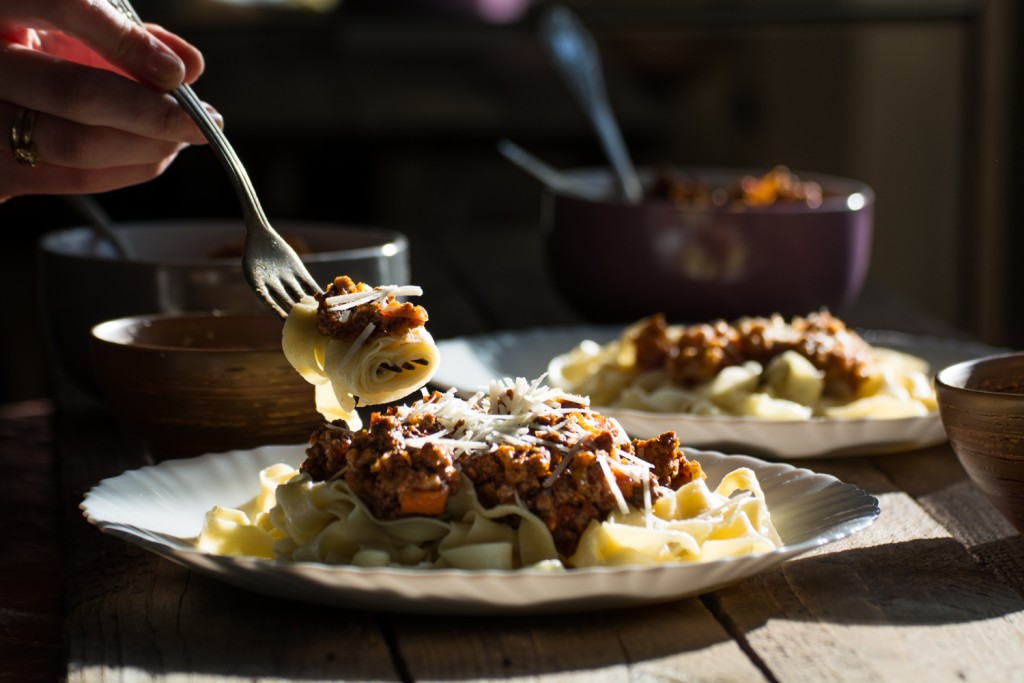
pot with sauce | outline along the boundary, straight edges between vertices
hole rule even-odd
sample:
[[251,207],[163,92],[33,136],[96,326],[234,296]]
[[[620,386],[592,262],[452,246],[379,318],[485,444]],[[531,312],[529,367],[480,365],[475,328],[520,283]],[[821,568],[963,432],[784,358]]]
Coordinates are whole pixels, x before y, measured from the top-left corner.
[[824,174],[755,169],[674,167],[669,169],[641,168],[645,193],[642,203],[631,203],[621,198],[609,170],[600,167],[565,171],[566,183],[558,189],[544,188],[541,217],[551,274],[563,295],[578,312],[594,322],[625,323],[660,311],[677,323],[777,313],[789,317],[825,307],[840,316],[858,296],[868,271],[873,229],[874,193],[864,182]]

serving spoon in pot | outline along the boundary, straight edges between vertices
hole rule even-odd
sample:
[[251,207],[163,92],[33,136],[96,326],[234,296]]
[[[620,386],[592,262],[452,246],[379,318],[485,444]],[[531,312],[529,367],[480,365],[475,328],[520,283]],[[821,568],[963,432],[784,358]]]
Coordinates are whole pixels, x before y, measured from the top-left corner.
[[95,232],[97,237],[104,238],[113,249],[115,256],[120,259],[128,259],[133,255],[132,250],[128,243],[117,231],[113,226],[113,222],[110,216],[95,198],[88,195],[64,195],[63,200],[86,221],[89,227]]
[[500,153],[507,159],[536,179],[553,192],[564,194],[571,194],[593,199],[601,199],[605,194],[604,187],[585,183],[570,177],[561,171],[551,166],[515,143],[507,139],[501,139],[497,145]]
[[554,5],[542,16],[540,28],[541,38],[561,76],[583,108],[595,129],[614,170],[623,194],[629,202],[636,203],[643,199],[642,185],[608,101],[600,59],[593,37],[572,11],[562,5]]

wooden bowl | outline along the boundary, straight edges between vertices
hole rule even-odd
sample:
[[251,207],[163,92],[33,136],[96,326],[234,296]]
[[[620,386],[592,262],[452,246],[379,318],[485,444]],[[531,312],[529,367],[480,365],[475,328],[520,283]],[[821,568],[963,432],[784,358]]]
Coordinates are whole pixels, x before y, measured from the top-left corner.
[[945,368],[938,373],[935,382],[941,418],[952,446],[968,475],[994,505],[1019,531],[1024,532],[1024,353],[1011,353],[968,361]]
[[282,321],[263,315],[163,314],[117,319],[96,325],[92,331],[92,353],[101,391],[119,424],[127,433],[139,436],[155,460],[250,448],[268,444],[304,443],[323,418],[315,411],[314,389],[290,366],[281,349]]

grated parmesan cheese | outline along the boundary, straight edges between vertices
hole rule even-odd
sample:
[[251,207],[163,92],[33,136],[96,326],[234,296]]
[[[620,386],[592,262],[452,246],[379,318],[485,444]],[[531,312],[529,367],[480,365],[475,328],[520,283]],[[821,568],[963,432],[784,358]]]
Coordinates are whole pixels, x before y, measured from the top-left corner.
[[410,296],[421,296],[423,292],[420,287],[411,285],[405,286],[387,285],[375,287],[371,290],[334,295],[325,299],[325,303],[329,311],[333,312],[344,311],[361,305],[386,301],[389,297]]
[[628,505],[619,488],[609,465],[607,455],[602,452],[597,452],[597,460],[608,484],[610,490],[619,508],[623,515],[628,514],[629,510]]
[[[544,447],[564,454],[541,485],[549,488],[571,466],[582,439],[610,426],[616,445],[629,444],[629,438],[618,422],[612,419],[600,425],[586,398],[544,385],[543,376],[532,381],[522,378],[493,380],[482,390],[465,399],[458,397],[453,389],[434,396],[423,390],[423,400],[411,405],[397,406],[396,411],[400,419],[418,418],[430,414],[443,429],[428,436],[405,439],[408,446],[420,448],[429,442],[452,448],[458,454],[491,452],[504,445],[515,447]],[[614,448],[612,455],[621,461],[614,463],[608,453],[598,451],[596,455],[603,476],[619,510],[624,514],[628,514],[628,504],[617,482],[612,468],[644,485],[644,515],[652,515],[652,464],[623,449]],[[561,434],[565,443],[543,438],[533,433],[535,429]],[[557,417],[552,425],[537,425],[538,419]],[[582,407],[565,407],[561,401],[569,402]]]
[[375,328],[375,323],[367,323],[363,330],[348,349],[339,364],[339,367],[345,367],[348,363],[350,359],[355,353],[365,342]]
[[[424,400],[411,406],[401,406],[397,409],[400,418],[430,414],[444,429],[451,441],[471,442],[470,450],[481,450],[496,444],[507,444],[524,447],[539,444],[566,450],[566,446],[533,436],[529,431],[539,418],[555,415],[559,417],[574,413],[590,413],[586,400],[558,389],[541,385],[543,377],[529,382],[522,378],[515,379],[492,380],[485,391],[478,392],[468,399],[458,398],[453,388],[433,399],[424,391]],[[582,408],[565,408],[558,401],[570,401],[585,406]],[[569,421],[561,420],[556,424],[564,429]]]

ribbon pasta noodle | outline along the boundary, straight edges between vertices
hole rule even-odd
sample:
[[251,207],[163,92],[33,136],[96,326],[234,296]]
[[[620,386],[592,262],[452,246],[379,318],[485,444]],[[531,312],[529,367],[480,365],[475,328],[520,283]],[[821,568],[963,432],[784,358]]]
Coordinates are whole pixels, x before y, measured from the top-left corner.
[[938,411],[926,361],[906,353],[871,346],[837,319],[824,311],[787,322],[777,315],[770,318],[744,318],[730,325],[723,321],[687,326],[667,324],[661,315],[639,321],[625,329],[619,337],[603,345],[588,340],[550,362],[551,382],[568,390],[589,395],[596,405],[664,413],[740,416],[772,420],[804,420],[816,417],[837,418],[900,418],[921,416]]
[[[392,520],[378,520],[343,481],[317,482],[287,465],[279,464],[260,473],[260,495],[247,505],[257,514],[219,507],[210,511],[195,546],[208,552],[292,561],[305,561],[358,566],[415,566],[420,568],[509,569],[527,566],[560,566],[551,534],[538,518],[514,504],[483,508],[469,486],[452,498],[446,519],[419,516]],[[515,527],[499,520],[512,516],[520,520]]]
[[685,457],[673,432],[648,440],[629,440],[617,422],[591,411],[585,398],[520,378],[497,381],[468,400],[453,393],[424,393],[421,400],[371,415],[369,426],[354,430],[340,424],[327,424],[313,434],[300,469],[278,464],[260,472],[258,495],[240,508],[214,507],[208,514],[195,546],[214,553],[347,565],[510,570],[525,568],[557,570],[598,565],[698,562],[770,551],[781,544],[754,472],[737,468],[710,491],[698,463]]
[[621,517],[613,513],[605,522],[591,524],[581,538],[580,545],[570,562],[575,567],[650,564],[677,561],[708,561],[770,551],[781,545],[781,540],[771,521],[761,488],[752,470],[740,468],[726,475],[715,490],[711,491],[703,479],[688,483],[656,503],[649,518],[636,509]]
[[426,314],[422,307],[397,302],[396,297],[421,295],[422,289],[412,286],[371,287],[343,277],[335,279],[321,298],[306,296],[293,307],[285,323],[282,335],[282,347],[286,357],[303,378],[315,386],[317,410],[329,421],[340,419],[357,428],[361,422],[355,407],[386,403],[400,399],[425,385],[432,377],[438,365],[438,352],[432,337],[425,328]]

